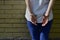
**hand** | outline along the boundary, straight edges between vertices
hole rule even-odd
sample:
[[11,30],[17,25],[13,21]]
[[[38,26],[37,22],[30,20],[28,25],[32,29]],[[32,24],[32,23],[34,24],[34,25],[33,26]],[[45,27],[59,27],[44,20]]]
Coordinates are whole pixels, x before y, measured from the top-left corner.
[[43,16],[42,26],[44,27],[44,25],[45,27],[48,22],[48,16]]
[[37,20],[37,19],[35,15],[31,14],[30,17],[31,17],[31,21],[34,25],[38,25],[36,24]]

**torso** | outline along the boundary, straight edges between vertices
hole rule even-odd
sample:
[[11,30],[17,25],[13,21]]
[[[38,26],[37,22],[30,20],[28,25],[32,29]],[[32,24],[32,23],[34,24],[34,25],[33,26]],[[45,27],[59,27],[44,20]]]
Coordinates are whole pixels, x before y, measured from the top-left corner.
[[[31,7],[33,12],[37,17],[37,22],[40,23],[42,22],[42,18],[48,7],[49,1],[50,0],[30,0],[32,6]],[[26,16],[27,20],[31,21],[30,18],[29,14],[30,15],[29,9],[27,7],[26,9],[26,13],[25,18]],[[50,19],[48,20],[51,20],[53,18],[52,11],[50,13]],[[52,17],[51,18],[51,16],[52,16]],[[28,19],[28,17],[29,17],[29,18]]]

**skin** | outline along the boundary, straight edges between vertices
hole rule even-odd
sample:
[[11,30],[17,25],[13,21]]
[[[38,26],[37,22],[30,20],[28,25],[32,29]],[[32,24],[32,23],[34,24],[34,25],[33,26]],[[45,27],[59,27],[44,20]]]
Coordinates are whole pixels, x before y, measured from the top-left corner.
[[52,8],[52,6],[54,2],[54,0],[50,0],[48,7],[44,16],[43,15],[43,19],[42,26],[44,26],[48,23],[48,19],[50,11]]
[[36,25],[37,25],[36,22],[37,22],[36,19],[37,21],[36,17],[32,11],[30,0],[25,0],[26,6],[26,8],[27,6],[30,12],[31,22]]
[[[49,4],[44,16],[43,17],[42,26],[44,27],[48,22],[49,13],[52,7],[54,0],[50,0]],[[37,19],[35,15],[33,14],[31,6],[30,0],[25,0],[26,4],[26,5],[28,8],[30,12],[31,21],[34,25],[38,25],[35,23],[37,22],[36,18]]]

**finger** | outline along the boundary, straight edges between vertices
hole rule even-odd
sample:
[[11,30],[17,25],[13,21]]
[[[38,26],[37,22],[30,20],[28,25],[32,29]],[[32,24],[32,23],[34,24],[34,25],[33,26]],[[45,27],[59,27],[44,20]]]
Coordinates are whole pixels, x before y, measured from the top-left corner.
[[48,22],[48,20],[46,20],[45,23],[42,24],[42,26],[45,26]]
[[49,22],[47,21],[43,24],[41,25],[44,26]]
[[36,23],[38,22],[36,21],[35,20],[35,25],[38,25]]
[[37,25],[36,22],[31,22],[35,25]]
[[42,23],[45,23],[45,20],[43,15],[43,18]]
[[38,25],[36,23],[32,22],[34,25]]

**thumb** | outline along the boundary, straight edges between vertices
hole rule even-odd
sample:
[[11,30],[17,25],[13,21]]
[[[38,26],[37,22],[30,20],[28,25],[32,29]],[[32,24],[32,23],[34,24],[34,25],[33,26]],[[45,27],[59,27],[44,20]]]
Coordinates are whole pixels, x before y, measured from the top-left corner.
[[42,26],[46,26],[47,22],[48,24],[48,18],[45,22],[45,23],[42,24]]

